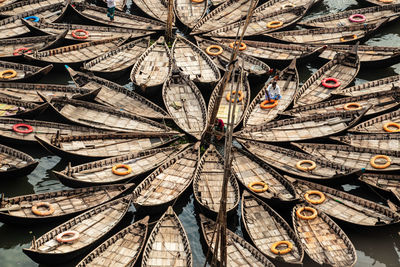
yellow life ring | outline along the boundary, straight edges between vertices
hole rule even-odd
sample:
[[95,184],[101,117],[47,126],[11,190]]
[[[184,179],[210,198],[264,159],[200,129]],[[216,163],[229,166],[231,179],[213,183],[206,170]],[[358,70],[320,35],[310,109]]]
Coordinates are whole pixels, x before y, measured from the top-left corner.
[[[398,123],[393,122],[389,122],[384,124],[383,129],[387,132],[391,132],[389,133],[396,132],[400,132],[400,124]],[[394,130],[388,127],[393,127],[398,128]]]
[[192,0],[192,2],[197,3],[201,3],[205,1],[203,0]]
[[[17,76],[17,72],[15,70],[11,69],[6,69],[8,70],[5,70],[1,72],[0,73],[0,79],[9,79],[13,78]],[[10,75],[5,75],[8,74]]]
[[[389,157],[385,155],[376,155],[370,159],[370,163],[373,168],[380,169],[384,169],[390,166],[391,165],[391,161],[390,157]],[[376,164],[375,161],[381,158],[386,160],[386,163],[384,164]]]
[[[323,203],[326,199],[325,195],[321,192],[316,190],[308,190],[304,195],[306,201],[312,204],[319,204]],[[314,200],[309,197],[311,195],[318,195],[320,198],[318,200]]]
[[296,6],[294,4],[290,3],[286,4],[285,3],[282,7],[282,9],[290,8],[294,8]]
[[[339,41],[343,42],[349,41],[357,39],[357,35],[353,34],[354,35],[344,36],[339,39],[341,40]],[[353,39],[348,39],[351,37]]]
[[[236,97],[235,98],[231,98],[230,92],[228,92],[226,96],[226,100],[229,102],[230,101],[233,103],[235,101]],[[239,96],[238,98],[238,102],[241,102],[243,99],[243,95],[242,91],[238,91]],[[236,93],[235,89],[233,92],[232,90],[232,94],[236,94]]]
[[[267,191],[269,187],[266,183],[260,181],[256,181],[256,182],[249,183],[248,187],[250,187],[248,188],[254,192],[259,193],[261,193]],[[253,186],[258,185],[263,187],[261,188],[256,188]]]
[[[315,169],[317,165],[316,164],[314,161],[310,160],[301,160],[296,163],[296,167],[298,170],[305,171],[311,171]],[[311,166],[307,167],[301,166],[304,164],[311,164]]]
[[[279,241],[272,244],[270,249],[272,253],[279,255],[283,255],[288,253],[292,250],[293,246],[293,244],[289,241]],[[288,247],[285,249],[279,250],[276,248],[280,245],[285,245]]]
[[[34,204],[31,209],[34,214],[40,216],[48,216],[54,213],[55,209],[53,205],[47,202],[39,202],[35,204]],[[48,209],[43,211],[42,211],[38,209],[40,207],[45,207]]]
[[[297,217],[304,220],[311,220],[316,218],[318,214],[316,209],[315,209],[311,207],[301,207],[297,209],[296,212]],[[312,215],[306,216],[307,215],[302,215],[301,212],[305,210],[313,212],[312,213]]]
[[[117,175],[122,176],[126,175],[132,172],[132,168],[128,165],[122,164],[117,164],[112,167],[112,172]],[[118,171],[119,168],[123,168],[127,170],[125,171]]]
[[[243,42],[240,43],[239,51],[242,51],[246,49],[247,47],[247,45]],[[234,44],[235,42],[231,42],[229,45],[229,47],[233,49],[234,48]],[[238,41],[236,41],[236,43],[237,45]]]
[[[211,45],[206,48],[206,53],[209,55],[213,56],[217,56],[223,53],[223,48],[221,46],[217,45]],[[211,49],[218,49],[218,51],[216,52],[212,52]]]
[[283,24],[283,22],[281,21],[272,21],[267,23],[267,27],[272,29],[281,27]]
[[[260,104],[260,108],[263,109],[270,109],[276,107],[278,105],[278,101],[273,99],[269,100],[265,100]],[[272,103],[271,105],[267,105],[268,103]]]
[[350,103],[346,103],[343,108],[345,109],[343,110],[360,110],[362,109],[362,105],[358,103],[354,102]]

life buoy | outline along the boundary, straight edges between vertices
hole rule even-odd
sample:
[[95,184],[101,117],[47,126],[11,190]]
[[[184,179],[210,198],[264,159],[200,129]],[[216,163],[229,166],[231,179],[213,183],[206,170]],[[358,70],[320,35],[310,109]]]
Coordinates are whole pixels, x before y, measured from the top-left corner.
[[[239,47],[239,51],[243,51],[244,50],[248,47],[247,46],[244,42],[241,42]],[[233,49],[234,47],[235,42],[231,42],[229,45],[229,47]],[[236,43],[237,45],[238,41],[236,41]],[[235,46],[236,48],[236,45]]]
[[[231,98],[231,95],[229,91],[226,96],[226,99],[229,103],[229,101],[234,102],[236,98],[235,96],[235,98]],[[239,102],[241,102],[243,99],[243,95],[242,91],[238,91],[238,96],[239,94],[238,101]],[[235,89],[233,92],[232,90],[232,94],[236,94],[236,93]]]
[[[400,132],[400,124],[398,123],[392,122],[388,122],[383,125],[383,129],[387,132],[391,133],[394,132]],[[397,129],[392,129],[388,127],[393,127]]]
[[[8,70],[1,71],[0,74],[0,79],[9,79],[13,78],[17,76],[17,72],[15,70],[11,69],[6,69]],[[7,75],[8,74],[10,75]]]
[[80,233],[76,231],[71,230],[69,231],[65,231],[61,233],[56,236],[56,240],[60,243],[67,243],[75,241],[78,239],[79,239]]
[[[370,164],[373,168],[380,169],[384,169],[390,166],[391,165],[391,161],[390,157],[389,157],[385,155],[376,155],[370,159]],[[377,164],[374,162],[378,159],[385,159],[386,161],[386,163],[384,164]]]
[[[132,172],[132,168],[128,165],[122,164],[117,164],[112,167],[112,172],[117,175],[122,176],[126,175]],[[119,168],[123,168],[127,170],[125,171],[118,171]]]
[[354,102],[350,103],[346,103],[343,108],[345,109],[343,110],[360,110],[362,109],[362,105],[358,103]]
[[[325,195],[321,192],[316,190],[308,190],[304,195],[304,199],[305,197],[306,201],[312,204],[319,204],[323,203],[326,199]],[[314,200],[309,197],[311,195],[318,195],[320,198],[316,200]]]
[[[213,56],[217,56],[223,53],[223,48],[221,46],[217,45],[211,45],[206,48],[206,53],[209,55]],[[215,52],[212,52],[211,49],[219,49]]]
[[[293,248],[293,244],[289,241],[279,241],[272,244],[270,249],[272,253],[279,255],[283,255],[289,253]],[[279,249],[278,251],[277,247],[280,245],[285,245],[288,247],[285,249]]]
[[30,16],[22,18],[25,20],[29,20],[35,22],[39,22],[40,20],[40,18],[36,16]]
[[[263,109],[270,109],[276,107],[278,105],[278,101],[273,99],[269,100],[265,100],[260,104],[260,108]],[[269,103],[273,103],[269,105],[268,105]]]
[[[48,216],[54,213],[55,209],[52,204],[51,204],[47,202],[39,202],[35,204],[34,204],[31,209],[34,214],[40,216]],[[40,207],[46,207],[47,209],[42,211],[42,210],[37,209]]]
[[[329,78],[324,78],[321,83],[323,86],[330,89],[339,87],[341,84],[339,80],[335,78],[331,77],[327,77]],[[328,82],[334,82],[333,84]]]
[[357,35],[353,34],[354,35],[344,36],[339,39],[341,40],[339,41],[343,42],[349,41],[357,39]]
[[203,0],[192,0],[192,2],[197,3],[201,3],[205,1]]
[[[305,171],[310,171],[314,170],[317,166],[315,162],[311,160],[301,160],[296,163],[296,167],[298,170]],[[302,166],[304,164],[309,164],[312,165],[308,167]]]
[[[18,123],[20,124],[16,124],[12,126],[12,128],[15,132],[24,134],[28,134],[33,132],[33,127],[30,125],[23,123]],[[26,129],[21,129],[21,128],[25,128]]]
[[366,16],[362,14],[354,14],[349,16],[349,20],[350,22],[361,23],[366,21]]
[[394,1],[392,0],[378,0],[379,2],[386,3],[391,3]]
[[[71,32],[72,37],[76,39],[87,39],[89,36],[89,32],[85,30],[81,29],[76,29]],[[77,33],[84,33],[84,35],[77,35]]]
[[[249,183],[248,187],[249,187],[250,190],[257,193],[261,193],[267,191],[269,187],[266,183],[260,181],[256,181],[256,182]],[[261,188],[257,188],[253,186],[258,185],[263,187]]]
[[282,7],[282,9],[290,8],[294,8],[296,6],[294,4],[290,3],[286,4],[285,3]]
[[32,50],[29,49],[25,47],[20,48],[16,49],[15,49],[13,53],[14,56],[18,56],[26,53],[32,53]]
[[281,27],[283,24],[283,22],[281,21],[272,21],[267,23],[267,27],[272,29]]
[[[297,217],[304,220],[308,220],[315,219],[317,216],[318,215],[317,210],[311,207],[301,207],[297,209],[296,212]],[[308,216],[300,214],[305,210],[313,212],[312,213],[312,214]]]

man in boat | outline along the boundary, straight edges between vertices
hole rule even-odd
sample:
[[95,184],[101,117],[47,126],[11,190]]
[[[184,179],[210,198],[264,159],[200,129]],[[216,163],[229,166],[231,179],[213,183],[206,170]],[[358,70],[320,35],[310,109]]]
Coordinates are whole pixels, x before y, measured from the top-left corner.
[[271,99],[276,100],[277,100],[281,99],[280,90],[279,84],[278,86],[277,84],[277,80],[280,78],[277,76],[275,76],[272,82],[267,88],[265,96],[265,100],[271,101]]
[[214,128],[216,132],[217,132],[216,137],[217,140],[221,140],[223,136],[225,131],[225,127],[224,123],[222,119],[216,118],[215,121]]
[[115,0],[104,0],[107,4],[107,15],[110,19],[110,21],[114,21],[115,7]]

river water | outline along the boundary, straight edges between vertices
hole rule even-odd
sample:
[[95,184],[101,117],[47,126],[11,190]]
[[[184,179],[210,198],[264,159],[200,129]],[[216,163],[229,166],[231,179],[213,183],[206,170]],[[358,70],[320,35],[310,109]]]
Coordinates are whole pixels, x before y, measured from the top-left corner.
[[[352,241],[357,251],[358,260],[355,266],[360,267],[374,266],[379,267],[391,267],[400,266],[400,245],[399,226],[365,229],[340,225]],[[0,182],[0,193],[5,193],[6,197],[66,189],[52,174],[52,170],[61,170],[66,167],[67,162],[56,156],[50,154],[38,145],[29,146],[11,145],[14,147],[28,153],[40,162],[38,166],[29,176],[11,178]],[[22,253],[22,248],[29,246],[33,236],[38,237],[57,225],[58,223],[46,225],[32,226],[13,226],[0,223],[0,267],[29,266],[39,266]],[[174,209],[179,216],[189,237],[193,255],[193,266],[203,266],[206,251],[201,239],[192,192],[190,190],[178,200]],[[326,0],[313,8],[307,17],[309,17],[364,7],[353,0]],[[386,26],[372,38],[368,40],[365,44],[387,46],[400,46],[400,24],[396,22]],[[400,74],[400,63],[390,67],[375,69],[361,69],[355,81],[356,84],[393,75]],[[359,183],[353,179],[347,184],[336,186],[338,188],[383,204],[382,197],[366,186]],[[49,83],[72,84],[65,71],[54,71],[40,82]],[[324,63],[315,61],[298,67],[302,83]],[[229,221],[229,228],[240,235],[242,234],[239,217],[240,207],[238,207],[237,216],[230,216]],[[125,227],[138,216],[132,207],[124,223]],[[129,77],[125,76],[117,81],[129,88],[133,87],[128,82]],[[282,209],[281,215],[291,223],[289,209]],[[305,255],[304,266],[318,266]],[[253,97],[261,85],[251,83]],[[65,266],[74,266],[77,261],[65,263]],[[160,97],[158,97],[153,101],[160,102]]]

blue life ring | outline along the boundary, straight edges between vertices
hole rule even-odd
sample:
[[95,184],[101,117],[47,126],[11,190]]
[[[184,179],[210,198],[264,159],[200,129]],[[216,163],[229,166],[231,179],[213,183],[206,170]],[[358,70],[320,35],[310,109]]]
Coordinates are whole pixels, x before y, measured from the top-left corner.
[[30,20],[34,22],[39,22],[40,20],[40,18],[36,16],[30,16],[23,18],[26,20]]

